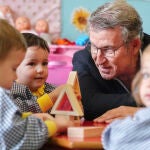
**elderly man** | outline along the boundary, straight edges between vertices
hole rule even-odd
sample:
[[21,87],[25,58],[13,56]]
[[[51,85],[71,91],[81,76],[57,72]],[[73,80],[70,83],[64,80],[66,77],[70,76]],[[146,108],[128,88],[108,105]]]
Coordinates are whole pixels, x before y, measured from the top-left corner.
[[[73,70],[76,70],[78,73],[80,86],[81,90],[83,107],[86,120],[92,120],[96,118],[98,119],[94,120],[99,122],[103,121],[110,121],[115,118],[119,117],[123,117],[127,115],[132,114],[137,110],[136,105],[130,91],[130,88],[132,80],[139,68],[140,60],[141,47],[145,47],[144,43],[145,44],[150,43],[150,37],[143,37],[142,26],[142,21],[139,15],[135,9],[124,1],[119,1],[107,3],[101,6],[94,11],[91,15],[88,23],[89,27],[89,35],[90,41],[87,47],[83,50],[76,53],[73,58]],[[145,43],[141,42],[143,38],[145,41]],[[102,117],[98,117],[104,113],[105,113]],[[133,106],[135,107],[128,107]]]

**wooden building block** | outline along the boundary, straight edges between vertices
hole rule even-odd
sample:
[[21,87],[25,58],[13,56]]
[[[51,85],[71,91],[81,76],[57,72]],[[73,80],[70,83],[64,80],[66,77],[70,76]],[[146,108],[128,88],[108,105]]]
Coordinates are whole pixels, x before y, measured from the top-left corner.
[[76,91],[78,96],[80,96],[81,99],[81,93],[78,79],[77,71],[71,71],[68,78],[67,83],[68,84],[72,85],[75,90]]
[[84,127],[69,127],[67,131],[67,134],[69,138],[85,138],[96,137],[100,137],[102,132],[104,129],[103,125],[102,127],[100,126],[86,126]]
[[64,89],[63,89],[55,103],[51,110],[51,114],[58,115],[77,116],[75,117],[79,116],[79,117],[83,116],[83,112],[79,102],[78,101],[78,100],[71,85],[67,84],[66,85]]

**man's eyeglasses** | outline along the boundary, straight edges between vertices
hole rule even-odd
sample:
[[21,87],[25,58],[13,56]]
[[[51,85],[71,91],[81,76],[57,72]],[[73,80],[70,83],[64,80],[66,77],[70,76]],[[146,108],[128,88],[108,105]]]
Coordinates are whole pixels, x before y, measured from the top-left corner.
[[115,56],[115,52],[121,48],[124,44],[125,43],[122,44],[118,47],[116,48],[111,46],[101,47],[103,48],[98,48],[92,44],[91,45],[91,54],[95,55],[99,54],[98,53],[99,50],[103,55],[105,57],[114,57]]

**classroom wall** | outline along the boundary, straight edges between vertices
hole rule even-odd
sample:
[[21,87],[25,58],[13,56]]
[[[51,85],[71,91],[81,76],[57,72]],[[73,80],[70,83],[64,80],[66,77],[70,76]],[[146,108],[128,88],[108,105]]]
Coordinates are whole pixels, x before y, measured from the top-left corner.
[[[62,0],[61,3],[61,15],[62,23],[61,32],[61,36],[62,38],[66,38],[70,40],[75,41],[80,35],[84,35],[86,33],[82,33],[77,30],[73,25],[71,22],[72,13],[76,8],[81,7],[88,9],[91,12],[95,9],[100,5],[105,4],[103,3],[107,2],[111,0]],[[139,13],[143,21],[143,28],[146,33],[150,34],[150,17],[148,17],[150,5],[150,0],[128,0],[126,1],[132,5],[132,6],[136,8],[136,9]]]

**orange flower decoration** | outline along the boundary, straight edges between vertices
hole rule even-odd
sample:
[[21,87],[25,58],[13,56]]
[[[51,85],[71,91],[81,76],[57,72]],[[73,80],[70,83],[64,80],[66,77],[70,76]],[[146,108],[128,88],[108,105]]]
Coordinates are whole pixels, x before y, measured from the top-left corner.
[[78,30],[82,32],[86,31],[87,27],[87,22],[90,15],[90,13],[87,9],[81,8],[76,9],[73,13],[72,18],[72,23]]

